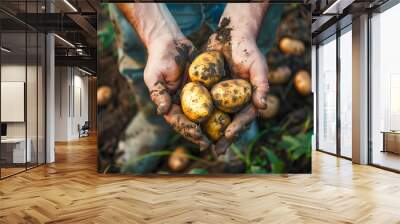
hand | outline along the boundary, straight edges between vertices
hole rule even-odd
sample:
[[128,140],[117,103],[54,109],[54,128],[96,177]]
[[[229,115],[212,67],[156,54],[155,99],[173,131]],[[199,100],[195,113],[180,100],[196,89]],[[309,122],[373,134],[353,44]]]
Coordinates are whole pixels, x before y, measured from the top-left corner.
[[172,103],[170,94],[175,93],[183,80],[183,73],[188,65],[189,59],[188,61],[189,56],[193,54],[195,48],[190,41],[185,38],[179,40],[175,40],[172,38],[167,38],[165,39],[160,39],[149,45],[148,50],[148,57],[146,66],[144,72],[144,81],[148,88],[149,89],[152,101],[156,104],[158,113],[162,115],[168,113]]
[[171,99],[170,94],[176,90],[181,81],[181,75],[186,67],[187,56],[191,53],[194,48],[191,42],[187,40],[177,25],[166,5],[162,3],[158,4],[154,3],[116,3],[117,6],[134,28],[136,32],[146,47],[148,52],[148,58],[144,73],[144,80],[151,93],[151,98],[157,106],[158,114],[166,114],[171,106]]
[[150,91],[151,98],[156,105],[158,113],[163,115],[168,124],[172,126],[175,130],[187,139],[195,144],[199,145],[200,149],[205,149],[209,147],[210,143],[208,139],[202,132],[200,127],[196,124],[188,119],[183,113],[179,105],[172,103],[171,96],[185,81],[183,75],[193,56],[195,49],[190,41],[185,38],[178,40],[161,41],[160,40],[149,48],[149,54],[144,73],[144,80]]
[[235,116],[230,124],[226,129],[224,134],[224,138],[216,144],[215,149],[216,153],[224,153],[226,149],[235,138],[255,119],[258,109],[265,109],[267,105],[266,102],[266,98],[269,87],[267,78],[268,68],[265,57],[261,53],[256,44],[256,35],[237,30],[237,31],[230,31],[230,42],[223,39],[218,32],[211,36],[208,43],[208,49],[221,51],[224,55],[230,69],[232,78],[240,78],[249,80],[253,87],[252,99],[252,103],[237,114]]
[[189,120],[183,113],[180,106],[175,104],[173,104],[171,109],[168,114],[164,115],[165,120],[173,127],[175,131],[179,133],[187,139],[195,144],[199,145],[201,151],[208,148],[210,144],[210,140],[204,135],[199,125]]
[[123,12],[127,19],[132,25],[146,47],[148,52],[148,57],[146,66],[144,72],[144,80],[150,92],[152,101],[156,104],[158,113],[164,115],[165,120],[178,132],[189,140],[203,148],[208,148],[210,142],[201,131],[200,127],[186,118],[179,106],[172,103],[171,95],[179,88],[180,84],[184,82],[183,74],[192,58],[195,52],[193,45],[182,33],[168,9],[166,5],[162,3],[118,3],[117,6]]

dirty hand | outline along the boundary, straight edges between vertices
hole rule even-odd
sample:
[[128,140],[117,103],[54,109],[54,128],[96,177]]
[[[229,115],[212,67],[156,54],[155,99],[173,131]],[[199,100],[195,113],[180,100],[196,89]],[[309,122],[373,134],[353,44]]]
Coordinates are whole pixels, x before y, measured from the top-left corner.
[[156,104],[158,113],[163,115],[169,112],[172,103],[171,94],[174,94],[182,82],[184,73],[189,61],[188,59],[190,54],[195,50],[191,42],[185,38],[179,39],[181,40],[167,39],[168,40],[158,39],[155,43],[151,43],[148,48],[148,57],[144,72],[144,81],[149,90],[152,101]]
[[[234,117],[232,121],[226,129],[224,134],[226,139],[224,143],[217,143],[216,152],[224,152],[229,145],[229,140],[234,140],[255,118],[257,114],[257,109],[266,109],[266,98],[269,87],[267,77],[268,67],[265,59],[256,45],[255,38],[241,37],[232,37],[230,45],[222,44],[217,40],[212,40],[214,49],[220,49],[223,53],[229,66],[231,72],[232,78],[240,78],[249,80],[253,87],[252,98],[252,102],[238,113]],[[215,48],[216,42],[219,42],[219,47]]]
[[[232,78],[240,78],[249,80],[253,87],[252,98],[252,103],[243,109],[239,113],[234,116],[233,120],[226,129],[224,134],[224,138],[217,142],[215,149],[217,153],[223,153],[233,140],[255,119],[258,109],[266,109],[266,98],[269,87],[267,78],[268,68],[266,60],[264,56],[257,47],[256,40],[261,22],[267,6],[265,3],[258,6],[251,4],[244,5],[236,4],[228,4],[222,17],[220,23],[218,30],[210,37],[207,48],[210,50],[216,50],[222,52],[230,69]],[[237,13],[247,15],[237,15]]]
[[[223,44],[216,39],[210,41],[212,44],[214,49],[220,49],[223,53],[229,66],[232,78],[240,78],[249,80],[253,87],[252,98],[252,104],[247,107],[237,114],[232,122],[225,131],[225,136],[229,139],[235,137],[242,128],[244,126],[252,121],[256,115],[256,109],[266,109],[266,97],[269,87],[267,78],[268,68],[265,57],[262,54],[258,48],[254,37],[232,36],[230,44]],[[215,35],[210,38],[214,38],[218,35]]]
[[203,148],[209,147],[209,141],[201,131],[197,125],[186,118],[178,105],[173,104],[171,97],[180,86],[183,81],[183,75],[195,51],[193,45],[182,33],[165,4],[161,3],[118,3],[117,5],[135,29],[148,51],[148,57],[144,72],[144,80],[150,92],[152,101],[156,104],[158,113],[164,116],[165,120],[178,132],[189,140]]
[[149,55],[144,73],[144,80],[150,91],[151,98],[156,105],[158,113],[164,115],[165,120],[178,132],[187,139],[196,144],[202,149],[208,148],[210,142],[207,137],[203,134],[200,127],[196,124],[188,119],[183,113],[179,105],[173,103],[170,94],[174,94],[178,88],[184,81],[183,75],[192,58],[195,50],[191,42],[185,38],[180,40],[166,41],[158,40],[155,44],[148,48]]

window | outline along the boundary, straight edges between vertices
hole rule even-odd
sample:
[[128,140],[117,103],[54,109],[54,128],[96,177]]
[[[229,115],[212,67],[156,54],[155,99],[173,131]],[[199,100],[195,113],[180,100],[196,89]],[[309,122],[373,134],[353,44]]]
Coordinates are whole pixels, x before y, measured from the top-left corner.
[[340,85],[340,152],[341,156],[352,158],[352,33],[351,26],[349,26],[343,30],[340,39]]
[[318,114],[318,149],[324,151],[332,153],[336,153],[336,129],[336,74],[336,36],[333,36],[324,43],[319,46],[318,51]]
[[400,4],[399,4],[379,14],[375,14],[371,19],[371,96],[370,100],[371,108],[370,114],[371,118],[371,134],[372,148],[371,159],[373,164],[397,170],[400,170],[400,102],[399,98],[400,94],[400,65],[398,57],[398,52],[400,52],[400,45],[397,43],[400,38],[400,31],[396,28],[400,19]]
[[[44,68],[46,55],[45,48],[45,34],[21,21],[2,11],[0,17],[10,22],[4,23],[0,23],[0,84],[1,95],[0,114],[2,115],[0,121],[2,128],[2,137],[0,147],[0,177],[1,179],[37,166],[41,164],[45,163],[45,70]],[[36,1],[32,2],[22,1],[1,1],[1,7],[6,6],[12,9],[18,9],[19,16],[27,15],[27,13],[37,13],[41,12],[44,1]]]

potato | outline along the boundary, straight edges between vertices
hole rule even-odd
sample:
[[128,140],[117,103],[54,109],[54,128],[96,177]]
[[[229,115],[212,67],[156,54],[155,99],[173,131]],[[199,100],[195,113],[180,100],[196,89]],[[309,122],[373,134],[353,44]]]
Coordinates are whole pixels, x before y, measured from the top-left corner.
[[277,69],[270,71],[267,75],[268,80],[270,84],[275,85],[283,84],[283,83],[287,82],[290,77],[291,73],[291,69],[287,66],[282,66],[284,67],[278,67]]
[[268,94],[267,97],[267,108],[265,109],[259,109],[259,114],[261,117],[266,119],[274,117],[279,111],[280,105],[280,103],[279,98],[274,95],[270,94]]
[[311,79],[310,75],[307,71],[303,70],[301,70],[295,75],[294,80],[294,85],[298,93],[299,93],[304,96],[306,96],[310,94],[311,92]]
[[190,66],[189,69],[189,76],[192,82],[198,82],[202,84],[209,89],[216,83],[220,81],[225,74],[224,65],[224,61],[223,57],[221,53],[216,51],[207,51],[197,56]]
[[290,54],[299,56],[303,54],[305,52],[305,48],[304,43],[299,40],[294,39],[286,37],[285,37],[281,39],[279,43],[279,46],[282,52],[286,54]]
[[183,88],[180,96],[181,100],[181,105],[183,112],[187,117],[189,119],[194,122],[199,123],[206,120],[209,117],[213,110],[213,105],[211,96],[208,90],[204,86],[199,83],[195,82],[188,82]]
[[217,109],[214,109],[214,110],[203,126],[203,129],[208,136],[208,137],[214,141],[217,141],[222,136],[223,136],[225,130],[230,123],[231,119],[229,115]]
[[105,105],[111,100],[112,96],[112,89],[110,87],[106,86],[102,86],[97,89],[97,104],[101,106]]
[[228,80],[220,82],[214,85],[211,91],[211,95],[213,100],[216,107],[222,111],[228,113],[235,113],[242,109],[246,104],[250,101],[252,92],[251,85],[249,82],[243,79],[231,79],[233,80]]
[[171,170],[175,172],[177,172],[181,171],[187,166],[189,162],[188,153],[187,149],[184,147],[180,147],[178,146],[173,152],[170,156],[168,161],[168,165]]

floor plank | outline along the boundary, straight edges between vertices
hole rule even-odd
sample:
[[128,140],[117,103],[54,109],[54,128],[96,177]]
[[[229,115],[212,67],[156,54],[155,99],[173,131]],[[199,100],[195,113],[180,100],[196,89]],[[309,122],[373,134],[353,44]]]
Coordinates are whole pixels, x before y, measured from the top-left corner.
[[56,163],[39,167],[21,174],[0,181],[0,223],[179,223],[400,223],[400,175],[369,166],[354,165],[349,161],[318,152],[313,152],[313,175],[304,175],[231,176],[215,178],[200,177],[180,178],[175,177],[151,178],[115,175],[105,175],[96,173],[96,141],[94,136],[66,144],[56,144]]

